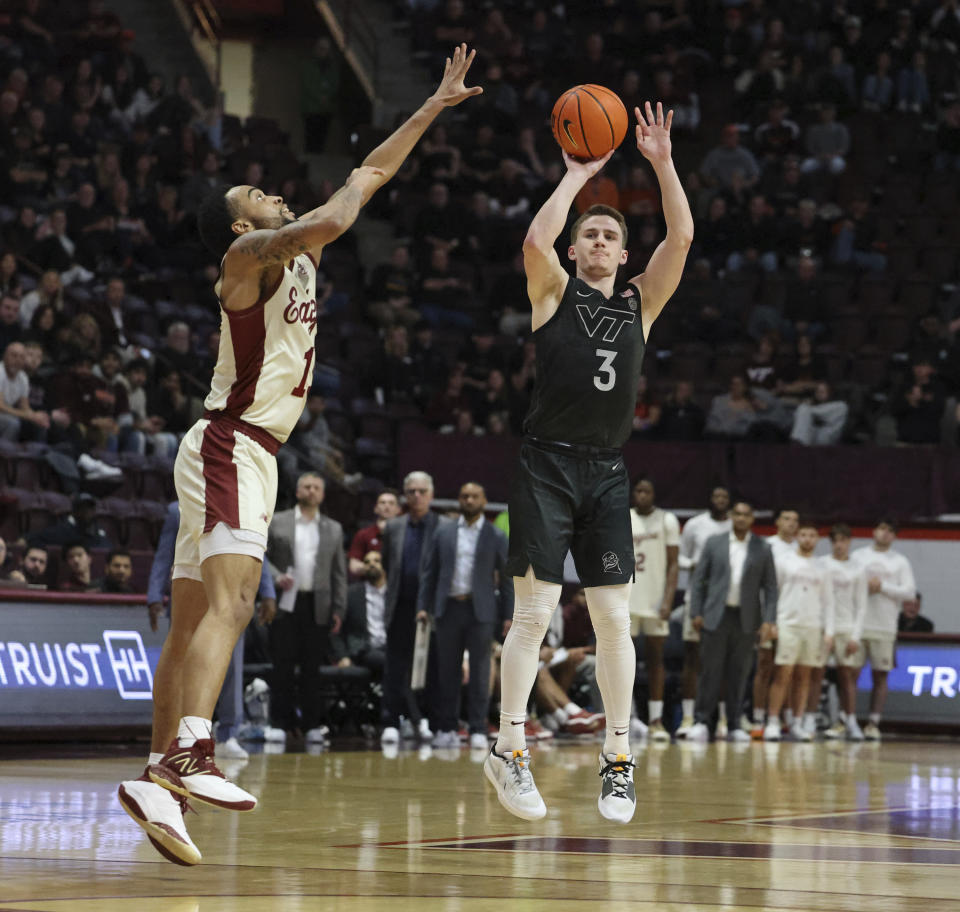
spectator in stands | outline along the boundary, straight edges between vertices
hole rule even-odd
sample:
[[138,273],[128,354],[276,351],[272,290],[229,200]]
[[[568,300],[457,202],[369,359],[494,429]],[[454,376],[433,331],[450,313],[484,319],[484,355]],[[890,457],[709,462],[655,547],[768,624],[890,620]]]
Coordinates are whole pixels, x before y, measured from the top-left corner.
[[78,541],[67,545],[62,552],[64,560],[69,570],[69,574],[59,587],[60,591],[77,592],[101,591],[101,581],[91,579],[91,556],[86,546]]
[[876,58],[873,69],[864,79],[861,94],[861,106],[863,110],[880,113],[888,111],[892,106],[894,95],[894,84],[890,75],[892,63],[890,54],[885,51],[881,51]]
[[358,530],[353,537],[348,553],[348,568],[351,575],[356,578],[365,574],[366,556],[372,552],[380,553],[382,545],[382,534],[387,521],[400,514],[399,492],[391,488],[384,488],[378,496],[374,508],[375,523]]
[[433,329],[426,320],[420,320],[413,328],[414,337],[410,352],[415,380],[416,400],[421,407],[428,403],[445,382],[448,371],[448,364],[443,354],[435,348]]
[[788,267],[796,268],[798,258],[808,257],[820,263],[829,248],[829,229],[825,222],[818,215],[816,202],[809,198],[800,198],[797,203],[795,213],[790,213],[780,229],[780,245],[781,255]]
[[189,428],[191,420],[191,400],[185,389],[185,375],[175,369],[159,370],[159,377],[152,393],[148,398],[148,409],[152,417],[159,419],[162,431],[174,435],[179,439]]
[[662,412],[660,404],[649,387],[649,382],[645,374],[641,374],[638,380],[634,415],[632,423],[631,439],[648,439],[657,435]]
[[827,61],[813,77],[813,89],[815,98],[823,103],[832,104],[844,111],[852,111],[857,105],[857,81],[854,67],[846,60],[843,48],[834,44],[829,48]]
[[57,359],[62,366],[69,366],[75,363],[79,357],[87,359],[92,363],[100,356],[102,348],[100,329],[96,320],[90,313],[78,313],[72,319],[61,335],[61,344]]
[[95,548],[112,549],[114,545],[96,519],[98,503],[96,498],[91,494],[83,492],[74,496],[72,503],[72,511],[60,521],[28,536],[28,544],[41,546],[54,545],[64,545],[74,542],[82,543],[90,550]]
[[[324,415],[326,404],[325,397],[314,387],[308,393],[306,407],[290,439],[291,447],[278,456],[278,464],[286,478],[295,484],[297,475],[309,466],[323,475],[326,480],[350,488],[362,479],[361,473],[348,475],[345,471],[345,458],[342,449],[343,441],[332,433]],[[305,461],[294,450],[304,451],[306,457]]]
[[163,344],[156,353],[157,359],[157,376],[162,376],[165,372],[175,370],[184,375],[190,375],[195,368],[197,360],[192,350],[192,341],[190,328],[185,322],[175,321],[168,326],[164,338]]
[[941,439],[941,429],[946,401],[946,389],[929,357],[921,354],[914,359],[909,380],[893,398],[891,408],[897,423],[897,440],[904,443],[915,443],[938,444]]
[[470,312],[475,308],[472,300],[473,284],[469,269],[452,260],[448,249],[442,246],[435,246],[429,254],[429,261],[421,274],[417,300],[421,313],[432,325],[447,325],[462,329],[471,329],[475,318]]
[[901,608],[898,620],[898,632],[917,633],[934,633],[934,623],[921,614],[922,606],[922,595],[918,590],[914,598],[905,600],[901,604]]
[[111,388],[107,382],[94,375],[92,357],[81,351],[76,351],[67,367],[53,376],[48,386],[48,395],[51,402],[56,402],[67,412],[78,446],[86,445],[95,448],[106,448],[116,451],[119,431],[119,420],[129,409],[125,392],[122,387]]
[[805,445],[832,446],[840,444],[849,411],[847,403],[835,397],[830,386],[824,379],[816,384],[812,398],[799,403],[794,413],[790,440]]
[[62,315],[66,309],[63,294],[63,288],[59,273],[54,270],[48,270],[41,275],[39,284],[35,289],[24,295],[20,302],[20,308],[19,312],[21,324],[25,329],[30,326],[34,314],[40,306],[51,306],[57,315]]
[[20,317],[20,301],[18,297],[12,294],[4,293],[0,298],[0,345],[4,350],[13,343],[20,342],[23,336],[23,330]]
[[470,411],[472,399],[465,389],[464,379],[465,373],[464,369],[458,366],[450,371],[445,389],[437,394],[428,405],[424,414],[424,419],[428,424],[436,429],[445,426],[451,426],[456,424],[458,415],[463,411]]
[[712,400],[705,427],[705,435],[712,438],[725,439],[742,439],[746,437],[756,418],[756,410],[746,376],[737,374],[731,377],[727,394],[715,396]]
[[734,249],[736,242],[736,228],[734,222],[728,215],[728,206],[726,198],[719,193],[710,200],[707,218],[696,221],[695,242],[698,258],[706,259],[710,265],[711,271],[719,270],[725,268],[728,255]]
[[806,135],[806,148],[809,155],[802,163],[801,168],[805,173],[824,171],[834,175],[842,173],[846,168],[846,159],[850,146],[850,135],[846,126],[836,121],[837,106],[830,102],[824,102],[820,109],[820,122],[808,128]]
[[740,145],[739,127],[732,123],[724,127],[721,134],[721,143],[710,151],[701,163],[699,172],[704,183],[709,187],[730,188],[738,176],[746,187],[753,186],[759,177],[760,170],[756,160],[751,152]]
[[[48,575],[49,565],[49,556],[45,546],[34,544],[29,544],[23,558],[20,571],[24,585],[35,588],[55,588],[50,584]],[[14,580],[14,573],[9,577]]]
[[787,323],[783,334],[789,338],[802,334],[808,335],[814,340],[825,334],[826,324],[830,315],[826,310],[823,292],[824,285],[819,275],[816,261],[811,256],[800,256],[796,262],[794,274],[787,282],[784,310],[784,317]]
[[752,49],[751,37],[744,25],[742,12],[738,7],[728,6],[724,9],[722,27],[712,31],[711,36],[714,45],[713,52],[721,70],[726,73],[740,72]]
[[835,228],[836,234],[832,252],[834,262],[839,265],[852,265],[861,270],[877,273],[885,272],[887,264],[886,255],[882,252],[886,245],[878,239],[878,228],[876,220],[870,210],[869,200],[863,195],[858,195],[851,203],[849,216],[841,220]]
[[[148,309],[146,304],[128,295],[124,280],[118,276],[111,276],[107,282],[102,301],[96,301],[91,307],[90,311],[96,319],[101,331],[101,338],[104,346],[117,346],[123,350],[126,358],[133,356],[133,343],[138,333],[155,327],[146,315]],[[167,344],[171,346],[171,334],[168,328]],[[180,324],[174,323],[170,329],[177,327],[179,332]],[[189,330],[187,336],[187,345],[189,349]],[[179,335],[175,336],[179,342]]]
[[386,643],[386,633],[384,625],[384,608],[387,583],[379,550],[371,550],[365,554],[360,564],[360,581],[352,583],[348,588],[346,613],[340,631],[331,637],[331,658],[340,668],[356,665],[370,669],[378,679],[382,676]]
[[46,431],[50,426],[50,414],[44,411],[35,411],[30,405],[30,382],[24,369],[26,362],[26,348],[19,342],[12,342],[6,346],[3,356],[3,366],[0,372],[0,438],[15,442],[21,439],[43,439]]
[[371,394],[379,403],[404,402],[414,402],[416,397],[415,378],[413,363],[409,351],[408,329],[402,325],[394,325],[386,333],[382,354],[369,367],[367,378],[367,386]]
[[776,272],[778,264],[776,251],[778,244],[777,232],[771,209],[761,194],[751,196],[746,219],[738,219],[735,249],[727,256],[726,265],[728,272],[737,272],[744,268],[758,268],[767,273]]
[[381,736],[382,744],[395,744],[400,740],[401,714],[414,728],[409,732],[427,740],[432,739],[428,721],[423,717],[410,689],[410,681],[417,624],[426,623],[426,614],[417,610],[419,588],[438,523],[438,515],[429,511],[434,492],[433,479],[426,472],[414,471],[405,476],[403,489],[408,509],[406,514],[389,520],[384,528],[382,549],[383,563],[387,578],[384,623],[387,632],[384,673],[382,716],[384,726]]
[[769,166],[777,166],[783,156],[796,151],[800,135],[800,129],[795,121],[787,117],[789,110],[784,100],[775,97],[769,106],[766,120],[754,131],[754,142],[757,153],[761,156],[761,162],[765,170]]
[[760,387],[771,390],[778,388],[778,368],[775,362],[776,352],[775,337],[769,334],[762,337],[758,342],[746,366],[745,371],[749,382],[752,387]]
[[272,567],[277,588],[283,592],[278,601],[279,610],[271,628],[271,648],[273,657],[272,706],[273,725],[289,732],[302,731],[307,742],[322,742],[324,738],[319,689],[319,666],[328,660],[330,635],[340,631],[346,607],[347,587],[342,525],[319,511],[325,496],[325,482],[316,472],[301,475],[297,482],[295,508],[275,513],[269,528],[266,558]]
[[390,260],[375,267],[372,274],[368,288],[368,311],[375,322],[382,328],[388,328],[396,323],[400,323],[409,327],[419,321],[420,315],[413,305],[416,282],[416,277],[412,266],[409,247],[405,244],[397,244],[392,251]]
[[776,97],[783,91],[785,80],[784,74],[776,55],[766,50],[761,50],[754,65],[738,75],[732,84],[739,97],[738,107],[745,119],[753,119],[760,105],[772,97]]
[[507,541],[505,534],[483,519],[487,500],[483,487],[475,483],[466,483],[459,490],[459,519],[440,521],[426,556],[417,602],[418,615],[424,612],[434,621],[436,633],[437,691],[434,746],[442,748],[459,747],[458,731],[460,684],[465,650],[469,652],[469,676],[464,712],[469,727],[471,748],[487,748],[491,642],[506,636],[513,614],[513,588],[511,577],[506,573]]
[[797,401],[814,396],[817,385],[826,378],[826,362],[822,356],[814,354],[812,341],[808,335],[797,335],[795,342],[795,354],[779,369],[778,388],[781,395],[793,398]]
[[132,420],[131,430],[124,448],[142,455],[147,453],[147,447],[157,457],[170,457],[175,453],[178,443],[177,435],[164,429],[165,423],[163,418],[149,412],[146,385],[149,369],[149,363],[144,358],[135,358],[127,364],[121,377],[125,384],[127,391],[128,406]]
[[418,243],[417,255],[418,261],[424,266],[430,262],[431,253],[439,248],[450,253],[459,247],[461,238],[462,217],[458,209],[451,204],[449,189],[445,183],[437,182],[430,186],[428,194],[428,204],[417,214],[414,226],[414,235]]
[[930,94],[927,76],[926,55],[921,51],[917,51],[912,56],[910,63],[901,69],[897,77],[897,110],[903,112],[920,113],[928,108],[930,101]]
[[12,584],[23,583],[25,580],[23,573],[14,567],[14,562],[12,556],[9,552],[6,543],[4,539],[0,538],[0,581]]
[[522,250],[516,250],[510,261],[509,270],[500,274],[491,284],[488,295],[488,311],[494,319],[498,319],[498,327],[501,334],[513,337],[523,334],[531,325],[531,315],[529,298],[526,292],[526,281],[523,266],[523,257]]
[[306,151],[313,154],[320,154],[324,151],[329,124],[338,109],[341,74],[341,62],[328,37],[320,36],[314,43],[312,57],[302,56],[299,67],[300,83],[300,104],[304,126],[304,140]]
[[659,437],[664,440],[693,441],[701,439],[705,422],[704,410],[694,400],[694,384],[686,380],[677,380],[673,392],[664,405],[658,427]]

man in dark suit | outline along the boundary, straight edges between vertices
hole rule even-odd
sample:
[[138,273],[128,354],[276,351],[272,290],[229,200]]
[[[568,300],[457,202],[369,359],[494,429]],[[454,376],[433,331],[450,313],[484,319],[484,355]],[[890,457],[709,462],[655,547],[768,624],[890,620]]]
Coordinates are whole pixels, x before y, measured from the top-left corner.
[[417,624],[427,622],[426,612],[417,617],[417,600],[427,555],[431,549],[439,518],[429,510],[434,491],[432,478],[427,473],[418,471],[406,475],[403,489],[408,513],[389,520],[384,528],[381,550],[387,581],[385,604],[386,649],[384,670],[382,715],[384,727],[381,737],[382,744],[396,744],[400,737],[400,716],[404,715],[417,727],[419,736],[424,739],[433,739],[427,721],[423,718],[411,691],[410,683]]
[[363,580],[348,586],[346,615],[339,633],[331,636],[331,651],[333,660],[341,667],[356,665],[369,668],[377,678],[382,674],[386,641],[384,614],[386,582],[380,551],[372,550],[365,554],[361,563],[363,568]]
[[438,677],[435,712],[437,733],[434,742],[435,747],[459,747],[458,716],[462,662],[465,648],[469,653],[470,664],[467,697],[467,712],[471,748],[487,748],[490,660],[491,642],[496,635],[505,636],[512,618],[514,593],[511,576],[506,572],[507,540],[503,532],[483,519],[487,502],[483,486],[471,482],[463,485],[459,493],[460,516],[456,521],[441,520],[428,555],[418,597],[418,613],[425,612],[435,621]]
[[[324,479],[315,473],[306,473],[297,480],[296,507],[275,514],[269,528],[266,555],[278,589],[283,593],[278,600],[278,612],[270,630],[273,673],[271,692],[273,726],[289,731],[304,730],[307,743],[323,741],[325,730],[321,725],[321,708],[319,700],[319,665],[325,661],[329,651],[329,634],[339,632],[346,606],[346,563],[341,525],[319,511],[325,492]],[[294,670],[300,665],[299,690],[300,722],[297,718],[297,683]]]
[[743,694],[751,666],[758,629],[760,642],[769,638],[777,618],[777,578],[770,544],[750,532],[754,519],[752,507],[744,501],[738,501],[731,512],[732,530],[708,538],[691,583],[690,613],[693,625],[701,634],[701,668],[695,712],[696,723],[690,730],[687,740],[706,741],[709,737],[707,726],[725,686],[729,740],[748,741],[751,737],[739,727]]

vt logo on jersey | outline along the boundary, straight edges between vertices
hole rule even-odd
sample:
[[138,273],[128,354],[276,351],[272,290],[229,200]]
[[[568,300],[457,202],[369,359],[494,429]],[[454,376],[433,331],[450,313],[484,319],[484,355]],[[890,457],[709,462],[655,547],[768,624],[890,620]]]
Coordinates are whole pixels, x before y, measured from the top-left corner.
[[592,339],[598,332],[602,332],[602,340],[609,343],[614,342],[625,325],[635,324],[636,316],[635,312],[628,312],[600,304],[594,307],[582,303],[576,305],[577,312],[588,336]]

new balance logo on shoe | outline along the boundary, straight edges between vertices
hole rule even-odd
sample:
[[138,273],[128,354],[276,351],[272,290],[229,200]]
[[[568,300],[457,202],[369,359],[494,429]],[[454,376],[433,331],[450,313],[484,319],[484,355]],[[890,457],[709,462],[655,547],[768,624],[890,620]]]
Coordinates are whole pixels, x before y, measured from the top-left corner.
[[167,762],[167,765],[177,768],[181,776],[187,776],[192,775],[200,771],[200,769],[195,759],[188,753],[172,756]]

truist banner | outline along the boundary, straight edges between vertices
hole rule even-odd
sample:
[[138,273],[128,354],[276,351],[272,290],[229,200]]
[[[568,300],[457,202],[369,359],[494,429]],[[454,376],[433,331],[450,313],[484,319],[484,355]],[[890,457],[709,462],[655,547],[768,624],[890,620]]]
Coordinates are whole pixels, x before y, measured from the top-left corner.
[[33,601],[34,593],[29,601],[0,603],[0,728],[61,726],[149,725],[151,720],[153,677],[165,632],[151,633],[144,605]]

